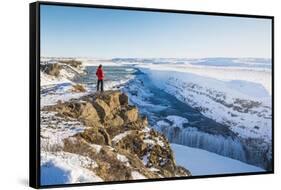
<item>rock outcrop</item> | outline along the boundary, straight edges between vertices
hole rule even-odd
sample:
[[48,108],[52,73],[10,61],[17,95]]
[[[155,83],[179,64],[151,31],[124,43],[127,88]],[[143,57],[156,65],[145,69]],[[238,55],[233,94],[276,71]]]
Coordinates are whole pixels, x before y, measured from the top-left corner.
[[191,176],[190,172],[186,169],[176,165],[173,153],[166,138],[161,134],[148,127],[148,123],[147,118],[140,115],[137,108],[128,103],[128,98],[125,94],[118,91],[107,91],[102,93],[97,93],[84,96],[78,99],[73,99],[67,102],[61,102],[55,105],[43,107],[43,111],[55,112],[57,117],[68,118],[75,119],[86,126],[85,130],[74,135],[66,138],[63,141],[62,151],[89,157],[97,163],[97,166],[88,168],[105,181],[115,181],[136,179],[155,178],[182,176]]
[[41,65],[41,70],[45,72],[47,74],[53,76],[58,77],[60,73],[61,67],[58,63],[53,63],[55,64],[49,64]]

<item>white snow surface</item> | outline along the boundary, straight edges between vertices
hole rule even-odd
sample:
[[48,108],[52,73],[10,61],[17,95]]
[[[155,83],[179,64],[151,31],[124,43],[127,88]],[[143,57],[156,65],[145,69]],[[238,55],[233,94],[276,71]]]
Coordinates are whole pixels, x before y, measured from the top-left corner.
[[[40,106],[42,107],[50,105],[54,105],[58,103],[58,101],[65,102],[71,99],[76,99],[80,97],[88,94],[88,92],[79,92],[79,93],[71,91],[72,87],[72,85],[68,84],[58,84],[54,86],[52,86],[44,87],[45,90],[52,91],[51,93],[41,93]],[[43,89],[42,86],[41,89]]]
[[121,162],[125,163],[126,167],[131,167],[131,166],[127,157],[123,155],[119,154],[117,154],[117,159]]
[[179,116],[173,115],[169,115],[171,116],[167,116],[166,119],[167,119],[173,123],[174,124],[171,126],[177,127],[181,127],[182,129],[183,125],[183,124],[188,123],[188,120],[185,118]]
[[[42,71],[40,71],[40,105],[42,107],[49,105],[53,105],[57,103],[59,100],[63,102],[69,100],[73,98],[78,98],[82,96],[87,94],[87,92],[84,92],[80,93],[74,92],[72,91],[73,85],[75,85],[76,84],[72,81],[74,77],[79,76],[84,74],[84,72],[83,67],[79,68],[75,68],[69,65],[61,63],[58,64],[61,66],[60,73],[58,76],[55,76],[49,75]],[[57,59],[50,59],[52,60],[47,59],[45,62],[41,62],[41,64],[52,64],[52,62],[55,62],[59,60],[59,58],[55,58]],[[87,87],[85,87],[87,91]]]
[[115,88],[121,85],[126,83],[134,78],[132,75],[130,76],[126,76],[126,79],[121,79],[117,81],[106,81],[104,84],[104,90],[116,90],[119,88]]
[[228,81],[234,80],[234,79],[243,81],[254,82],[260,84],[266,89],[269,94],[271,94],[271,71],[270,69],[262,68],[255,68],[233,67],[229,67],[227,66],[223,67],[199,65],[183,64],[176,64],[170,63],[172,64],[140,64],[136,66],[139,68],[148,68],[152,70],[156,70],[167,71],[171,74],[171,71],[179,72],[190,73],[207,77],[214,78],[221,80]]
[[58,76],[55,76],[49,75],[42,71],[40,71],[40,86],[42,87],[50,85],[55,85],[64,83],[68,83],[73,84],[73,82],[71,81],[75,76],[84,74],[84,73],[83,69],[79,69],[69,66],[70,65],[60,63],[61,68],[60,73]]
[[127,131],[123,133],[121,133],[115,136],[112,140],[114,143],[117,143],[125,137],[131,133],[131,131]]
[[56,116],[56,112],[53,112],[41,111],[40,118],[41,116],[40,133],[41,139],[40,143],[41,147],[41,152],[45,151],[61,149],[63,145],[63,140],[72,136],[78,133],[83,132],[86,127],[80,122],[71,118],[67,118],[58,117]]
[[49,105],[55,105],[59,101],[65,102],[73,98],[78,98],[89,93],[88,91],[87,93],[87,87],[83,87],[86,88],[86,92],[73,92],[73,85],[75,85],[76,84],[67,79],[63,77],[56,77],[48,75],[42,72],[41,73],[41,89],[40,98],[41,96],[40,102],[40,106],[43,107]]
[[53,85],[67,83],[73,83],[70,80],[62,76],[57,77],[49,75],[41,71],[40,74],[40,83],[41,87],[44,86]]
[[97,167],[97,165],[95,161],[87,157],[75,154],[64,152],[58,152],[54,153],[48,152],[41,152],[41,185],[69,184],[75,183],[98,182],[104,181],[92,171],[89,169]]
[[137,171],[133,171],[132,170],[131,175],[133,179],[133,180],[144,179],[148,179],[146,177]]
[[123,155],[119,154],[117,154],[117,159],[122,162],[128,162],[129,161],[127,157]]
[[177,144],[171,144],[171,147],[175,155],[176,162],[177,164],[186,168],[190,171],[193,176],[197,176],[223,174],[246,173],[251,172],[263,172],[265,171],[261,168],[244,163],[243,162],[226,157],[200,149],[194,148],[189,147]]
[[90,144],[90,146],[94,149],[97,154],[99,153],[102,148],[102,146],[97,144]]

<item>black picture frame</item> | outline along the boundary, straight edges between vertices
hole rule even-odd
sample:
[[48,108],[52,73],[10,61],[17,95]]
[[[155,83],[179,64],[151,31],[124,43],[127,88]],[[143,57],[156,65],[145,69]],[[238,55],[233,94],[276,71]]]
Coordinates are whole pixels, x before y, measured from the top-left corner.
[[[55,2],[40,1],[29,4],[29,37],[30,41],[29,58],[29,124],[30,122],[29,131],[29,183],[30,187],[37,188],[67,187],[95,185],[128,183],[145,182],[157,181],[191,179],[204,178],[223,177],[242,176],[249,175],[270,174],[274,174],[274,16],[240,14],[196,11],[181,10],[161,9],[153,8],[131,7],[120,6],[102,5],[83,4],[75,3],[65,3]],[[200,176],[182,177],[176,177],[156,179],[133,180],[125,181],[119,181],[84,183],[53,185],[48,185],[44,186],[40,185],[40,5],[53,5],[58,6],[81,7],[95,8],[112,9],[124,10],[147,11],[152,12],[175,13],[181,13],[188,14],[220,16],[235,17],[258,18],[267,19],[271,19],[271,42],[272,46],[271,53],[272,67],[271,65],[272,73],[272,145],[272,170],[261,172],[238,173],[230,174],[224,174]]]

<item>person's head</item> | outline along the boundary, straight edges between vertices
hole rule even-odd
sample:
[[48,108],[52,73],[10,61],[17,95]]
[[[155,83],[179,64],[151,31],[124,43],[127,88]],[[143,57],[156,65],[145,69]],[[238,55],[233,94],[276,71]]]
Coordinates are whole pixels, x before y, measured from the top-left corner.
[[98,67],[98,68],[102,68],[102,67],[101,63]]

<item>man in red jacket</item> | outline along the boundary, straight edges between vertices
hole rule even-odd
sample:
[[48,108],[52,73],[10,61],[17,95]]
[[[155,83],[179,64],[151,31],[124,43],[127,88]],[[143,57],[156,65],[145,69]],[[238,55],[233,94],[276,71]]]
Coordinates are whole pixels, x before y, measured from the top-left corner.
[[97,91],[99,91],[99,87],[101,86],[100,91],[104,92],[103,91],[103,85],[104,73],[102,69],[102,65],[99,65],[99,66],[96,72],[96,75],[98,79],[97,86]]

